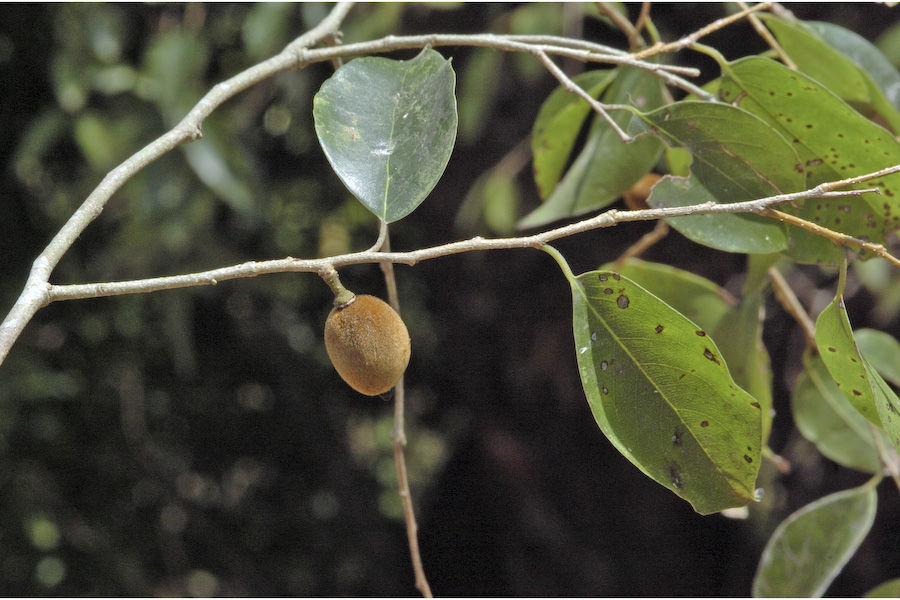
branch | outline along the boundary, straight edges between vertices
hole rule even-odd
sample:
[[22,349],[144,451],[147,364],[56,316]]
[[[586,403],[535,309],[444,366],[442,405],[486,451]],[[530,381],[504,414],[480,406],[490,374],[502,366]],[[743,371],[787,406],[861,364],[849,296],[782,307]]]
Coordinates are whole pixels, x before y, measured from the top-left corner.
[[[531,39],[548,43],[528,43],[517,40],[515,36],[484,35],[459,35],[389,36],[380,40],[355,44],[309,49],[311,45],[323,40],[331,40],[353,4],[340,2],[321,23],[286,46],[282,52],[214,86],[175,127],[127,159],[108,174],[73,214],[34,262],[22,292],[0,327],[0,364],[39,308],[57,299],[58,288],[48,283],[53,270],[61,258],[92,221],[98,217],[111,197],[128,180],[152,162],[180,145],[201,138],[201,124],[213,111],[235,95],[276,74],[310,64],[363,54],[382,53],[400,49],[450,45],[489,47],[512,52],[522,52],[534,55],[551,54],[583,61],[627,65],[654,73],[667,83],[695,93],[698,88],[679,77],[676,73],[695,76],[700,73],[695,69],[663,65],[636,60],[620,51],[610,52],[603,46],[577,41],[562,41],[552,36],[536,36]],[[215,284],[216,277],[210,276],[194,280],[186,285]],[[252,265],[249,272],[243,271],[241,276],[252,276]]]
[[654,220],[682,216],[715,214],[761,213],[773,205],[821,197],[852,196],[879,191],[873,189],[838,191],[823,191],[824,186],[835,187],[840,182],[832,182],[806,191],[783,194],[755,200],[726,204],[711,202],[690,206],[625,211],[616,209],[610,210],[585,220],[528,236],[490,239],[479,237],[407,252],[381,252],[369,250],[320,259],[298,259],[291,257],[266,261],[244,263],[203,272],[130,281],[49,286],[46,303],[55,301],[140,293],[216,284],[221,281],[259,276],[257,275],[291,272],[319,272],[330,267],[337,268],[358,264],[391,262],[412,266],[422,261],[468,252],[510,249],[538,248],[554,240],[626,222]]
[[806,340],[808,346],[816,349],[817,345],[815,338],[815,324],[808,314],[785,278],[775,267],[771,267],[768,271],[769,277],[773,285],[776,298],[785,310],[796,320],[803,330]]
[[[781,61],[789,68],[793,70],[798,70],[797,66],[787,54],[771,33],[760,20],[756,14],[749,14],[748,19],[751,24],[758,34],[778,55]],[[743,2],[736,2],[741,9],[747,10],[747,5]]]
[[174,128],[140,150],[110,172],[77,209],[36,259],[33,264],[23,291],[0,327],[0,365],[8,354],[13,344],[38,309],[50,301],[49,277],[61,258],[91,222],[98,217],[111,197],[123,184],[149,164],[180,145],[201,138],[201,124],[216,108],[235,95],[263,80],[288,69],[300,66],[304,49],[335,32],[351,7],[352,3],[339,3],[321,23],[291,43],[279,54],[242,72],[231,78],[214,86]]
[[674,42],[668,43],[658,43],[644,50],[633,54],[634,58],[642,59],[662,53],[673,52],[693,46],[698,40],[732,23],[742,19],[746,16],[754,12],[761,10],[767,10],[772,7],[772,2],[764,2],[742,10],[739,12],[717,20]]
[[801,228],[828,239],[838,246],[853,246],[876,255],[886,260],[900,269],[900,259],[891,255],[883,245],[870,242],[829,229],[790,214],[769,208],[759,213],[763,216],[771,217]]
[[621,140],[625,143],[629,143],[635,139],[626,134],[607,112],[608,107],[596,100],[582,88],[573,82],[549,57],[544,51],[537,50],[534,54],[550,72],[561,84],[564,89],[569,92],[577,95],[586,101],[591,107],[595,111],[606,121]]
[[611,20],[615,26],[619,28],[627,37],[630,49],[635,50],[646,45],[637,28],[628,19],[609,4],[605,2],[597,2],[596,5],[601,14],[605,16]]

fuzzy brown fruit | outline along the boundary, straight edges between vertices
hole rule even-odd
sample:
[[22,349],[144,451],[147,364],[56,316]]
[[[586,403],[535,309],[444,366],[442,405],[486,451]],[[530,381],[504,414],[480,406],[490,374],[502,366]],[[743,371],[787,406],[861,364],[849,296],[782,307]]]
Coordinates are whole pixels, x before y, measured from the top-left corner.
[[333,309],[326,320],[324,336],[327,353],[339,375],[355,390],[365,395],[374,396],[387,392],[397,383],[407,367],[410,355],[410,340],[407,328],[398,314],[387,303],[371,295],[357,295],[350,303]]

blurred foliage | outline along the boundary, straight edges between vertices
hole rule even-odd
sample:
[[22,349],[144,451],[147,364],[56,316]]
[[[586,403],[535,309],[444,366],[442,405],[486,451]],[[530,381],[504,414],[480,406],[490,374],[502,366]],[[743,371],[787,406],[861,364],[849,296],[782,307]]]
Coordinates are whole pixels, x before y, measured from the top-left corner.
[[[390,403],[360,397],[344,386],[328,362],[319,333],[330,306],[330,291],[310,274],[283,274],[157,294],[64,302],[41,309],[0,369],[0,588],[6,595],[415,595],[393,471]],[[756,558],[777,520],[824,492],[860,483],[814,455],[776,419],[772,443],[798,467],[783,483],[792,489],[747,522],[701,518],[639,475],[605,443],[587,411],[571,352],[571,315],[565,283],[547,256],[524,252],[453,257],[397,270],[404,313],[414,344],[408,384],[408,459],[426,569],[436,592],[448,595],[746,595]],[[111,168],[173,126],[212,85],[275,53],[329,12],[324,4],[77,4],[9,6],[0,20],[0,151],[0,305],[11,307],[38,252]],[[255,259],[329,255],[369,247],[377,234],[376,220],[345,191],[318,147],[312,125],[312,98],[333,67],[323,64],[279,75],[229,100],[204,123],[204,138],[166,155],[125,184],[54,271],[54,283],[104,281],[191,272]],[[466,48],[441,48],[459,74],[460,138],[445,175],[428,201],[391,231],[393,248],[411,249],[477,233],[505,232],[537,199],[534,189],[509,179],[525,162],[503,158],[527,137],[539,106],[556,84],[532,59]],[[343,27],[345,42],[361,41],[387,34],[482,31],[568,34],[621,46],[624,40],[589,5],[358,4]],[[897,330],[897,275],[873,262],[857,266],[856,325]],[[701,251],[673,235],[648,255],[734,288],[745,265],[736,257]],[[805,17],[839,22],[889,47],[896,18],[885,6],[792,8]],[[858,595],[857,579],[886,580],[900,568],[877,524],[858,557],[830,591]],[[778,314],[765,323],[776,371],[776,411],[788,411],[786,386],[799,351],[790,320]],[[560,243],[591,268],[616,256],[645,230],[637,225]],[[670,40],[722,15],[722,9],[654,4],[654,20]],[[371,265],[342,271],[344,283],[359,292],[384,294],[381,271]],[[754,39],[746,26],[709,41],[748,44]],[[878,520],[897,519],[898,504],[881,503]],[[808,270],[810,290],[831,276]]]

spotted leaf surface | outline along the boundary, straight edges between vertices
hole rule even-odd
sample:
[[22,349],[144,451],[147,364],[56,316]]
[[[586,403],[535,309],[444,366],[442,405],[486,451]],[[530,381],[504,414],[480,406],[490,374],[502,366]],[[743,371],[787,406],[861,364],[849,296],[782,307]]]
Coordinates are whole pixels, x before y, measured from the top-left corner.
[[454,146],[458,123],[454,90],[455,75],[449,61],[432,49],[425,49],[412,60],[399,61],[378,57],[367,57],[355,59],[342,66],[324,83],[314,99],[313,113],[317,135],[328,160],[342,181],[364,206],[383,221],[389,223],[405,217],[425,199],[442,175]]
[[706,514],[745,504],[753,498],[761,445],[761,410],[759,402],[735,384],[717,346],[706,332],[644,288],[613,271],[591,271],[570,279],[573,292],[573,321],[577,360],[584,389],[597,424],[618,450],[644,473],[692,504],[697,513]]
[[[684,206],[706,202],[730,203],[760,198],[800,190],[804,182],[802,170],[797,170],[798,157],[785,139],[764,121],[742,109],[727,105],[693,101],[681,101],[641,115],[631,125],[631,131],[651,130],[671,146],[683,148],[692,155],[691,179],[669,178],[658,183],[647,202],[653,207]],[[672,226],[696,242],[726,251],[753,253],[772,253],[786,248],[785,227],[779,222],[753,215],[708,215],[669,219]]]
[[862,355],[856,343],[841,295],[839,293],[828,306],[821,312],[816,322],[816,342],[821,356],[831,376],[852,405],[867,419],[884,430],[895,447],[900,448],[900,400],[878,373]]
[[[813,187],[821,183],[867,173],[900,163],[900,145],[887,130],[864,117],[832,92],[804,74],[791,70],[772,60],[759,57],[749,57],[726,65],[719,89],[719,97],[760,117],[779,131],[795,150],[800,160],[795,167],[806,175],[806,187]],[[783,208],[807,220],[858,237],[879,241],[900,226],[900,176],[893,175],[859,184],[859,188],[880,188],[881,194],[866,194],[856,199],[845,198],[815,199],[808,201],[799,209]],[[828,241],[807,232],[792,228],[789,255],[796,260],[809,262],[838,263],[841,251]]]
[[635,258],[628,258],[620,264],[610,263],[601,267],[601,270],[613,270],[641,286],[646,290],[664,301],[687,318],[707,331],[713,331],[730,309],[736,305],[736,300],[726,291],[710,280],[691,272],[668,265]]
[[[761,17],[773,33],[784,51],[797,66],[799,70],[828,88],[863,114],[871,118],[876,117],[896,131],[900,125],[900,116],[870,75],[868,69],[884,77],[892,72],[896,78],[893,83],[900,83],[900,77],[886,59],[870,44],[853,32],[838,26],[799,22],[788,22],[769,14]],[[852,57],[865,64],[865,68],[850,58]]]
[[820,597],[858,548],[873,525],[877,504],[877,495],[870,483],[860,487],[835,493],[820,499],[796,511],[777,527],[764,549],[752,587],[753,597]]

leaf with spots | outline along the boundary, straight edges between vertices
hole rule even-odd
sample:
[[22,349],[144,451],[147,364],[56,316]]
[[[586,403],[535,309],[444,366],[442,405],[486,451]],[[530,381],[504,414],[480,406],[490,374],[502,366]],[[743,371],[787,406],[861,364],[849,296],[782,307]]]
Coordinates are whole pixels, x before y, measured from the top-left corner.
[[820,357],[817,356],[805,361],[805,369],[798,377],[791,394],[791,408],[797,428],[806,439],[813,443],[825,457],[846,467],[873,474],[879,472],[882,467],[873,433],[873,429],[868,422],[850,403],[832,379]]
[[602,266],[600,270],[614,270],[633,281],[665,302],[706,331],[712,331],[717,327],[721,320],[737,302],[733,296],[710,280],[691,272],[667,265],[634,258],[628,258],[620,264],[610,263]]
[[[552,148],[547,155],[536,146],[555,138],[555,132],[544,129],[535,132],[535,177],[542,195],[549,194],[545,202],[521,221],[520,227],[535,227],[560,219],[582,214],[611,204],[651,169],[661,155],[662,145],[653,136],[645,136],[626,144],[603,118],[595,114],[584,146],[561,179],[546,177],[545,165],[552,163],[558,167],[563,165],[572,147],[567,147],[565,156],[556,153],[566,147]],[[654,109],[663,103],[662,87],[658,78],[642,70],[622,67],[616,70],[616,77],[602,95],[602,102],[609,104],[632,104],[643,110]],[[610,116],[623,128],[632,117],[626,111],[617,111]]]
[[[867,71],[847,54],[849,50],[869,67],[879,64],[882,68],[879,72],[886,76],[892,71],[897,78],[894,83],[900,83],[900,77],[887,60],[870,44],[865,52],[865,40],[856,34],[836,25],[807,23],[799,21],[791,22],[766,14],[761,17],[776,38],[783,49],[800,71],[819,82],[870,119],[887,123],[894,132],[900,128],[900,115]],[[878,56],[883,63],[876,63]]]
[[315,129],[327,159],[342,181],[366,208],[386,223],[397,221],[412,212],[426,198],[442,175],[451,155],[457,131],[457,115],[455,93],[455,75],[449,61],[432,49],[426,49],[409,61],[400,61],[377,57],[365,57],[352,60],[341,67],[322,85],[313,102]]
[[761,446],[761,410],[754,398],[735,384],[716,344],[704,330],[636,283],[613,271],[591,271],[575,277],[559,254],[549,250],[560,263],[570,283],[573,295],[573,322],[576,356],[585,393],[597,424],[615,447],[644,473],[690,503],[698,513],[707,514],[742,505],[753,499]]
[[900,400],[878,373],[863,357],[856,343],[841,294],[846,270],[844,263],[837,295],[821,313],[817,319],[815,337],[819,352],[831,376],[852,405],[868,420],[885,431],[894,446],[900,449]]
[[[725,65],[718,95],[725,101],[733,103],[763,119],[781,132],[799,155],[800,165],[806,176],[805,187],[871,172],[900,163],[900,145],[887,130],[864,117],[828,89],[804,74],[791,70],[772,60],[759,57],[749,57]],[[860,184],[856,188],[881,188],[882,194],[866,194],[857,199],[843,198],[822,198],[809,200],[799,209],[784,207],[786,211],[823,226],[854,236],[879,241],[900,226],[900,175],[892,175]],[[791,228],[788,255],[795,260],[806,262],[838,263],[842,252],[829,241],[799,229]]]
[[778,526],[764,548],[752,586],[753,597],[820,597],[854,554],[872,527],[877,507],[877,496],[874,486],[876,479],[856,488],[835,493],[808,504],[791,515]]
[[[754,199],[802,189],[804,182],[802,171],[797,169],[798,157],[787,141],[767,123],[746,111],[729,105],[694,101],[681,101],[637,117],[631,122],[630,131],[651,130],[672,147],[683,148],[692,154],[691,178],[666,178],[656,185],[648,201],[652,207],[685,206],[707,202],[730,203]],[[778,252],[786,247],[785,225],[756,215],[738,214],[680,217],[668,220],[672,226],[691,239],[704,245],[731,252],[762,253]]]

